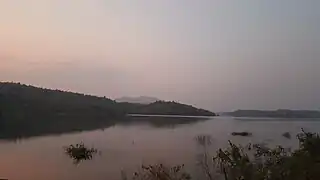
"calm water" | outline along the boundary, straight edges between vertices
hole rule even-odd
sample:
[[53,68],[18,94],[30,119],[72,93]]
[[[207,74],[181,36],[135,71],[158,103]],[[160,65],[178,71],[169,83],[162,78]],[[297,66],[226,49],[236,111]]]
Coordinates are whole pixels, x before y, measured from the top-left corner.
[[[211,147],[212,151],[219,147],[225,147],[229,139],[236,143],[245,144],[251,142],[262,143],[266,143],[272,146],[280,144],[287,146],[297,147],[297,142],[294,137],[303,128],[309,131],[320,132],[320,120],[305,120],[301,119],[289,120],[243,118],[239,119],[224,117],[220,117],[209,120],[195,122],[179,120],[177,124],[163,123],[150,124],[143,121],[133,121],[128,124],[121,124],[101,130],[55,136],[50,136],[31,138],[14,142],[0,141],[0,178],[7,178],[11,180],[85,180],[89,179],[102,180],[120,179],[121,169],[129,174],[140,167],[141,164],[162,163],[175,165],[185,163],[189,169],[195,169],[196,157],[201,151],[195,140],[196,135],[211,135],[213,139]],[[96,148],[100,151],[92,160],[84,161],[77,165],[64,153],[63,147],[72,144],[78,143],[83,142],[88,146],[92,146]],[[248,131],[253,133],[253,137],[234,137],[229,134],[234,131]],[[293,137],[291,140],[282,137],[283,132],[290,132]]]

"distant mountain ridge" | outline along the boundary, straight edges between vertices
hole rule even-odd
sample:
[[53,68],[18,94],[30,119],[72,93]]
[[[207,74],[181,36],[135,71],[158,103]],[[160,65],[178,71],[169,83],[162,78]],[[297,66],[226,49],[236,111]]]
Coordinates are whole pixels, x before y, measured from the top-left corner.
[[225,115],[227,115],[237,117],[263,117],[282,118],[320,118],[320,111],[310,110],[293,110],[283,109],[279,109],[277,110],[268,110],[270,111],[262,110],[239,110],[232,112],[222,113]]
[[124,96],[126,97],[123,97],[115,99],[116,102],[121,103],[125,103],[142,104],[149,104],[154,103],[158,101],[160,101],[160,99],[154,97],[144,96],[134,97],[130,97]]

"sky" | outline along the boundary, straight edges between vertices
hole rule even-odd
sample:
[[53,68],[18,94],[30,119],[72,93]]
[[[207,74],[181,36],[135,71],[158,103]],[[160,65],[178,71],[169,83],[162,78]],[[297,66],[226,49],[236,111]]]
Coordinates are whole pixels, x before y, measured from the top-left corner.
[[173,100],[214,111],[226,111],[240,109],[276,109],[280,108],[301,109],[320,109],[320,1],[314,0],[304,1],[296,0],[165,0],[13,0],[0,0],[0,81],[11,81],[56,89],[60,89],[114,98],[125,96],[152,96],[166,100]]

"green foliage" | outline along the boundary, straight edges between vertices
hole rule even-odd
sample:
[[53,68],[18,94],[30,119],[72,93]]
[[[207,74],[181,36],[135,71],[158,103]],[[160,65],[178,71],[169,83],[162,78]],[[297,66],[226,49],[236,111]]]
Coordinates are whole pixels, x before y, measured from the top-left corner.
[[[250,145],[245,148],[241,147],[229,142],[229,148],[225,150],[220,149],[217,154],[213,159],[213,160],[219,168],[219,172],[223,175],[225,180],[299,180],[316,180],[320,179],[320,139],[318,134],[304,132],[297,135],[300,145],[299,149],[292,151],[279,146],[277,148],[271,149],[258,144]],[[253,152],[253,156],[250,156],[250,152]]]
[[[132,178],[134,180],[190,180],[191,178],[190,174],[186,173],[184,170],[184,165],[169,167],[165,166],[162,164],[155,164],[157,165],[143,166],[142,165],[141,171],[137,172],[135,172]],[[124,174],[122,177],[123,180],[128,179]]]
[[82,161],[86,160],[90,160],[94,157],[92,156],[97,153],[97,149],[93,148],[89,148],[87,147],[82,143],[74,145],[70,145],[67,147],[65,147],[65,152],[69,157],[73,159],[75,164],[77,164],[81,162]]
[[[229,141],[229,147],[225,149],[219,149],[213,157],[209,155],[207,148],[211,143],[211,137],[207,135],[200,135],[195,138],[198,144],[205,149],[199,163],[207,180],[212,180],[294,180],[320,180],[320,138],[318,134],[303,131],[303,132],[297,135],[300,145],[298,149],[292,151],[281,146],[274,148],[269,148],[260,144],[250,144],[244,147],[239,145],[236,145]],[[176,176],[171,174],[167,167],[155,165],[153,166],[143,167],[142,173],[136,173],[137,180],[164,180],[175,179]],[[191,176],[187,175],[188,179],[191,179]]]

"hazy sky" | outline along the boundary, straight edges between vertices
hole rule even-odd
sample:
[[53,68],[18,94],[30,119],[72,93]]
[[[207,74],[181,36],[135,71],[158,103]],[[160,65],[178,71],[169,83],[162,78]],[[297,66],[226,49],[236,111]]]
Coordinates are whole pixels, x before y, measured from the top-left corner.
[[146,95],[168,100],[175,100],[216,111],[223,111],[237,109],[273,109],[282,108],[305,109],[320,109],[320,0],[303,0],[196,0],[0,0],[0,81],[15,81],[50,88],[56,88],[116,98],[123,96],[133,96]]

